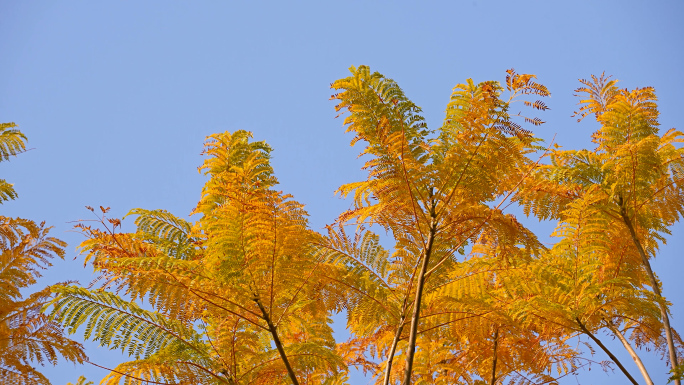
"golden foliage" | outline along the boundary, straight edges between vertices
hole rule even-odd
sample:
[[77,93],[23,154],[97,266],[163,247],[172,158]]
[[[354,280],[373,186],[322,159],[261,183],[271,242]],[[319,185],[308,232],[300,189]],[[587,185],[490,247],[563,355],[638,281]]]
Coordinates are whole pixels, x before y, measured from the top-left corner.
[[47,384],[51,383],[32,365],[48,363],[56,366],[59,356],[69,361],[82,363],[86,357],[80,344],[65,337],[59,325],[49,320],[41,311],[43,307],[51,298],[50,286],[38,291],[24,298],[20,291],[36,283],[36,279],[40,276],[40,270],[50,266],[49,260],[55,256],[63,257],[65,243],[48,235],[50,228],[28,220],[0,217],[0,352],[0,379],[3,383],[20,385]]
[[[635,380],[595,334],[605,328],[621,340],[629,352],[631,344],[667,353],[674,367],[682,344],[668,320],[669,305],[649,264],[684,211],[682,133],[673,129],[659,136],[654,89],[622,90],[606,75],[581,81],[579,119],[594,115],[601,128],[593,134],[594,150],[564,150],[559,146],[545,148],[531,130],[544,123],[536,114],[550,109],[542,99],[551,93],[531,75],[508,70],[504,81],[466,82],[453,88],[441,128],[429,130],[418,106],[408,99],[396,82],[364,66],[350,68],[351,75],[332,83],[336,108],[365,161],[366,179],[340,186],[339,195],[352,198],[352,204],[323,235],[309,229],[304,206],[279,190],[270,161],[271,148],[244,131],[211,135],[205,145],[206,160],[199,170],[209,176],[194,212],[200,219],[191,223],[162,210],[132,209],[137,231],[122,234],[120,219],[105,218],[108,208],[100,207],[100,228],[78,224],[86,239],[80,247],[100,276],[94,287],[56,286],[51,318],[74,332],[84,325],[84,337],[127,352],[134,359],[113,368],[103,383],[228,384],[344,384],[347,366],[359,367],[379,384],[550,384],[595,362],[571,342],[580,336],[600,346],[634,384]],[[547,249],[506,207],[516,203],[540,220],[556,220],[555,243]],[[336,345],[330,326],[330,314],[345,310],[350,340]],[[382,228],[393,241],[391,247],[382,247],[376,228]],[[510,113],[516,102],[532,115]]]
[[[13,123],[0,123],[0,162],[9,160],[9,158],[25,151],[25,145],[26,139],[25,135],[15,128],[17,125]],[[17,194],[12,185],[3,179],[0,179],[0,204],[4,201],[16,199]]]
[[[250,142],[251,133],[239,131],[211,136],[206,145],[207,160],[202,168],[209,176],[196,211],[202,218],[192,224],[161,210],[132,210],[128,215],[136,215],[137,232],[118,233],[119,220],[104,220],[107,209],[101,208],[103,230],[78,224],[88,239],[80,246],[101,276],[100,289],[65,286],[58,288],[52,316],[72,332],[85,324],[85,336],[113,349],[122,349],[135,359],[117,366],[103,381],[108,384],[133,383],[140,381],[187,384],[272,384],[276,383],[331,384],[342,380],[344,364],[337,354],[325,301],[320,301],[320,287],[316,272],[324,261],[316,257],[314,244],[321,237],[307,229],[306,213],[300,203],[273,188],[277,183],[269,162],[269,147],[262,142]],[[129,301],[103,289],[109,287],[128,296]],[[146,310],[135,302],[146,301],[155,310]]]
[[[511,104],[520,101],[533,110],[543,111],[549,108],[540,100],[524,100],[527,95],[545,97],[550,93],[530,75],[521,75],[509,69],[505,87],[509,97],[503,98],[504,87],[494,80],[477,84],[470,80],[454,88],[443,125],[437,132],[428,131],[418,108],[407,99],[395,82],[362,66],[351,70],[352,76],[336,81],[331,87],[343,91],[332,96],[338,101],[337,111],[345,109],[349,112],[344,123],[355,136],[351,143],[366,142],[360,155],[371,155],[364,168],[368,171],[368,180],[340,186],[341,195],[354,194],[354,207],[338,219],[340,230],[344,224],[379,224],[395,239],[394,250],[391,254],[372,247],[374,264],[363,261],[357,254],[364,255],[369,243],[357,241],[371,237],[361,228],[356,236],[358,252],[340,250],[351,243],[342,230],[330,233],[328,246],[346,259],[346,267],[331,281],[342,293],[347,286],[348,328],[355,337],[346,345],[355,347],[349,363],[359,363],[374,373],[379,383],[467,383],[492,378],[492,365],[496,378],[524,378],[524,374],[541,377],[557,366],[565,374],[575,369],[575,352],[566,346],[555,330],[544,330],[533,323],[509,313],[514,300],[503,283],[519,277],[513,267],[523,264],[543,249],[534,235],[509,214],[502,213],[502,204],[513,195],[537,165],[527,156],[540,148],[530,130],[523,128],[525,123],[535,126],[543,123],[539,118],[509,114]],[[472,250],[468,258],[458,259],[467,247]],[[515,347],[523,341],[527,344],[524,353]],[[406,362],[392,366],[396,356]],[[380,359],[381,363],[372,365],[367,358]]]
[[[656,256],[658,248],[670,233],[669,227],[681,218],[684,209],[682,133],[673,129],[660,136],[655,92],[653,88],[618,89],[616,80],[602,75],[589,80],[581,80],[582,86],[576,90],[581,95],[579,120],[593,114],[601,127],[591,136],[596,146],[593,150],[554,150],[551,154],[551,164],[539,168],[532,182],[523,187],[517,197],[527,210],[543,218],[558,218],[559,222],[555,235],[560,239],[540,269],[553,269],[545,273],[534,271],[529,276],[542,278],[535,289],[542,309],[553,309],[553,321],[587,334],[603,328],[613,331],[623,329],[636,345],[667,352],[671,363],[678,363],[677,354],[681,355],[681,341],[678,348],[668,318],[668,303],[662,295],[655,273],[651,269],[649,259]],[[648,383],[647,373],[642,372]]]

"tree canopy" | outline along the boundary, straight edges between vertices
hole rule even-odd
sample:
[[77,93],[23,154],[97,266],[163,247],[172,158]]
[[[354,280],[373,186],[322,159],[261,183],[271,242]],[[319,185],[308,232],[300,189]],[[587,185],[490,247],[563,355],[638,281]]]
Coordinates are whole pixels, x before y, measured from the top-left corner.
[[[599,127],[592,137],[594,149],[568,150],[536,137],[551,92],[532,75],[508,70],[503,81],[474,82],[471,78],[454,87],[440,128],[429,128],[420,108],[407,97],[397,83],[366,66],[350,67],[351,75],[331,83],[337,110],[365,162],[366,179],[339,186],[338,195],[351,200],[350,209],[331,219],[324,234],[310,229],[304,204],[279,189],[268,144],[241,130],[210,135],[204,145],[205,163],[198,169],[208,177],[190,221],[162,209],[133,209],[123,218],[111,218],[107,207],[87,208],[97,216],[97,225],[81,222],[75,226],[85,237],[79,249],[99,277],[87,288],[73,281],[51,286],[22,300],[19,290],[33,282],[51,255],[63,256],[64,243],[47,235],[49,228],[24,220],[1,217],[3,265],[0,275],[3,325],[0,331],[3,350],[0,379],[21,373],[47,384],[47,380],[28,366],[30,361],[55,363],[57,355],[78,363],[87,360],[80,345],[64,337],[61,328],[130,355],[131,360],[109,368],[103,384],[347,384],[349,368],[360,368],[378,384],[554,384],[588,366],[617,367],[630,383],[654,383],[639,354],[645,350],[661,354],[671,367],[671,379],[679,385],[683,376],[683,342],[669,321],[671,306],[650,263],[684,212],[684,135],[673,128],[660,134],[654,88],[618,89],[617,81],[603,75],[580,81],[578,120],[594,117]],[[10,123],[2,126],[1,160],[24,150],[23,136]],[[604,332],[618,339],[640,372],[635,375],[601,339]],[[532,220],[555,220],[554,243],[548,244],[525,225]],[[334,340],[331,317],[343,311],[347,314],[348,341]],[[8,183],[0,181],[0,199],[12,199],[17,195]],[[122,219],[134,217],[135,231],[122,231]],[[611,359],[597,362],[593,357],[596,346]],[[510,211],[518,205],[528,218],[518,218]],[[381,242],[382,231],[390,241]]]

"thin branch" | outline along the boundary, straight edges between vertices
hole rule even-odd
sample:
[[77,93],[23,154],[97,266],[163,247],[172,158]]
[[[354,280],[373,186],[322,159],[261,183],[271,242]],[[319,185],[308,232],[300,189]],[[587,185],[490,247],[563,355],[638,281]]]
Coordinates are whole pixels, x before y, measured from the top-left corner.
[[[462,246],[465,241],[471,237],[484,226],[491,217],[495,211],[499,209],[508,198],[515,193],[519,185],[525,181],[531,172],[536,169],[539,163],[546,155],[550,149],[552,144],[555,139],[555,135],[554,138],[549,145],[542,155],[538,159],[528,170],[522,177],[518,182],[503,198],[498,205],[491,209],[490,213],[486,219],[479,225],[453,249],[457,249]],[[450,257],[451,252],[443,257],[443,258],[425,274],[429,276],[433,272]]]
[[579,319],[580,318],[575,318],[575,320],[579,326],[581,330],[593,340],[616,364],[630,381],[633,385],[639,385],[631,375],[621,363],[603,343],[589,331],[586,327]]

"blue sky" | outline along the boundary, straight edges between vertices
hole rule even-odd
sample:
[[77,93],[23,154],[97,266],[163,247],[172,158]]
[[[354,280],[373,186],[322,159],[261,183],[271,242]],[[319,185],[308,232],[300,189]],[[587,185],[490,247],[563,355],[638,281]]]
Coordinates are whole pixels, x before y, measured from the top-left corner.
[[[366,64],[397,81],[424,113],[431,128],[439,128],[452,87],[467,80],[503,80],[506,68],[533,74],[552,91],[545,123],[535,134],[569,148],[589,147],[594,124],[589,120],[579,123],[571,116],[576,107],[577,79],[604,72],[615,76],[623,87],[654,86],[659,96],[662,128],[684,128],[681,110],[684,77],[681,72],[684,48],[684,4],[676,1],[475,1],[228,2],[132,1],[102,2],[74,1],[0,1],[0,122],[15,121],[29,138],[30,151],[1,166],[2,178],[14,183],[20,199],[0,206],[3,215],[24,217],[54,225],[54,234],[68,242],[67,260],[46,271],[43,284],[75,278],[85,284],[92,278],[75,249],[81,238],[70,230],[74,220],[89,217],[84,205],[112,206],[112,216],[123,216],[130,208],[164,208],[178,215],[187,215],[197,202],[204,179],[197,171],[204,137],[216,132],[246,129],[275,148],[273,163],[282,188],[307,205],[313,229],[320,229],[350,205],[332,194],[339,185],[363,178],[357,154],[335,115],[329,83],[348,74],[348,66]],[[653,264],[664,284],[664,293],[673,303],[673,326],[684,328],[684,284],[681,279],[684,226],[678,223],[669,242]],[[55,385],[73,381],[81,374],[98,381],[106,372],[89,366],[44,368]],[[607,376],[597,368],[578,377],[580,383],[624,383],[620,372]],[[124,357],[88,344],[92,361],[112,366]],[[646,359],[655,381],[665,383],[665,365],[656,358]],[[550,228],[528,219],[525,223],[546,235]],[[577,383],[573,377],[563,383]]]

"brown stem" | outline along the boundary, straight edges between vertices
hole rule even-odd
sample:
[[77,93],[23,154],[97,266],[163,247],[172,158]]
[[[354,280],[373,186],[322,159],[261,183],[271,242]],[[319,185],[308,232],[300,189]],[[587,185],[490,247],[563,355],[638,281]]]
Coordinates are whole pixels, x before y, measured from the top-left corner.
[[638,367],[647,385],[654,385],[643,363],[635,351],[624,336],[620,331],[610,320],[604,319],[604,321],[609,329],[616,335],[630,355]]
[[401,333],[403,330],[405,318],[404,311],[402,311],[402,316],[400,320],[389,354],[388,352],[387,364],[383,381],[383,385],[389,385],[390,378],[393,361],[397,346],[400,339]]
[[499,332],[499,328],[497,327],[495,331],[494,337],[493,356],[492,372],[491,381],[490,385],[495,385],[496,379],[496,375],[497,353],[498,342]]
[[264,319],[267,323],[270,332],[272,336],[277,349],[292,381],[294,385],[300,385],[286,355],[282,344],[279,338],[276,327],[275,327],[266,310],[257,297],[253,299],[258,306],[262,313]]
[[[667,343],[670,363],[672,368],[675,368],[678,364],[672,329],[670,325],[667,309],[659,285],[650,265],[649,260],[640,242],[630,219],[627,213],[621,197],[619,198],[620,209],[620,213],[625,224],[628,228],[632,239],[641,257],[645,269],[649,278],[652,290],[661,301],[657,303],[659,307],[663,321]],[[681,385],[681,379],[675,379],[674,381],[675,385]]]
[[410,385],[411,381],[412,367],[414,358],[417,335],[417,331],[420,315],[420,309],[425,278],[435,236],[436,229],[434,205],[430,208],[431,216],[430,231],[428,235],[427,244],[423,254],[423,259],[420,272],[418,276],[418,283],[416,287],[416,294],[410,328],[408,344],[407,348],[406,367],[403,385]]
[[634,385],[639,385],[631,375],[621,363],[603,343],[591,333],[579,319],[580,318],[575,318],[576,321],[583,333],[589,336],[615,363]]

